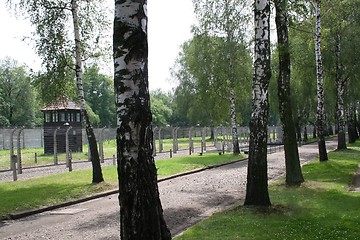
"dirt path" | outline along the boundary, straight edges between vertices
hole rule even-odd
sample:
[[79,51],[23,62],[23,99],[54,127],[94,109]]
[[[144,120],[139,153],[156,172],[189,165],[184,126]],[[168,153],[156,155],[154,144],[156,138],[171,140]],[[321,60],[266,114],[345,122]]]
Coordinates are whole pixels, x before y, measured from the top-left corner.
[[[245,195],[245,191],[247,168],[247,161],[243,161],[234,164],[212,169],[166,181],[160,182],[159,186],[164,213],[167,223],[172,232],[173,236],[178,234],[195,223],[209,216],[215,212],[231,206],[236,203],[243,200]],[[0,239],[112,239],[119,239],[119,210],[117,196],[113,195],[102,198],[65,208],[40,214],[14,221],[8,221],[0,222]],[[269,179],[271,181],[278,178],[284,174],[284,152],[279,152],[268,155]],[[309,144],[299,148],[301,162],[304,163],[318,156],[317,144]],[[327,151],[336,149],[336,140],[327,141]]]

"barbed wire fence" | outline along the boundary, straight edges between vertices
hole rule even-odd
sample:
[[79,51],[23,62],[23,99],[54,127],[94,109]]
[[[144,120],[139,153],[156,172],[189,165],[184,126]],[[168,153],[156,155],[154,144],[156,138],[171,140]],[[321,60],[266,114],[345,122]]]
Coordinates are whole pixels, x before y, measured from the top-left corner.
[[[16,174],[21,174],[23,162],[27,166],[35,166],[65,164],[71,172],[73,159],[76,161],[90,161],[90,153],[88,152],[86,131],[82,130],[81,138],[83,146],[80,152],[73,151],[71,138],[75,137],[75,130],[70,131],[71,128],[57,127],[52,130],[53,138],[53,153],[44,153],[44,147],[47,141],[44,137],[44,128],[38,128],[30,129],[24,128],[0,129],[0,171],[13,171],[14,179],[16,181]],[[214,127],[157,127],[153,128],[153,154],[156,159],[176,157],[181,152],[190,155],[196,153],[203,154],[207,152],[215,151],[220,153],[228,152],[232,152],[233,145],[231,128],[222,126]],[[97,138],[100,158],[102,163],[106,159],[112,159],[113,164],[115,164],[116,147],[116,128],[109,128],[103,127],[94,129]],[[281,145],[283,135],[281,126],[268,126],[268,145]],[[237,127],[240,149],[245,151],[248,147],[250,132],[249,127]],[[304,134],[312,135],[314,129],[312,126],[307,126]],[[47,161],[43,162],[37,160],[43,157],[47,157]],[[66,151],[60,151],[61,147]]]

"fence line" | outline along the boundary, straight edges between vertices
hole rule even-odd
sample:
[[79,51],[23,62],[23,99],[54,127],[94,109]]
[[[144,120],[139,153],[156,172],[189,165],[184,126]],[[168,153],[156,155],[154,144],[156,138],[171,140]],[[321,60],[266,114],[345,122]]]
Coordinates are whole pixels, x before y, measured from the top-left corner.
[[[153,129],[153,155],[155,156],[160,153],[166,153],[171,157],[179,151],[186,150],[190,155],[196,151],[201,154],[208,151],[231,152],[233,148],[232,139],[232,128],[220,126],[218,127],[162,127]],[[41,151],[38,149],[36,151],[32,148],[44,148],[44,132],[43,128],[31,129],[17,128],[19,129],[0,129],[0,150],[9,149],[9,152],[2,152],[0,158],[0,170],[4,170],[8,169],[13,170],[13,178],[15,182],[18,174],[22,174],[22,149],[25,154],[26,165],[29,165],[29,153],[34,155],[35,165],[37,165],[38,155]],[[73,148],[69,140],[69,131],[71,127],[66,129],[66,138],[59,138],[58,131],[61,128],[54,128],[53,141],[54,146],[53,159],[53,164],[57,165],[59,162],[58,156],[59,144],[66,144],[65,162],[70,172],[72,169]],[[104,150],[104,141],[109,140],[114,140],[116,136],[116,128],[96,128],[94,131],[98,142],[99,154],[102,162],[104,162],[105,155]],[[282,136],[283,138],[282,128],[278,126],[268,126],[268,144],[276,149],[277,145],[282,144]],[[238,127],[238,138],[240,147],[244,150],[248,148],[250,135],[250,131],[248,127]],[[114,162],[114,152],[116,155],[116,150],[112,143],[109,143],[106,154],[108,159],[110,153]],[[311,135],[314,129],[312,126],[307,126],[301,134]],[[86,153],[80,151],[77,159],[86,160]],[[82,131],[83,144],[87,144],[87,140],[85,130]],[[87,159],[90,160],[90,154],[88,153]],[[28,147],[30,150],[25,152]],[[45,154],[43,157],[50,156]],[[332,130],[336,129],[332,126]],[[58,143],[64,141],[66,143]],[[272,151],[271,146],[269,151]]]

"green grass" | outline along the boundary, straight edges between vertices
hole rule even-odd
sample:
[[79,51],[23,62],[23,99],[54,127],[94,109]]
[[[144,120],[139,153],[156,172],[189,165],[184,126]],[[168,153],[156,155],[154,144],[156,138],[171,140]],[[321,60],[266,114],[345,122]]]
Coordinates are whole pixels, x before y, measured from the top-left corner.
[[34,178],[34,179],[0,183],[0,193],[1,197],[0,206],[0,216],[4,216],[7,214],[18,211],[22,211],[35,208],[59,203],[80,198],[81,197],[116,188],[117,182],[117,175],[116,168],[112,167],[103,167],[103,173],[106,178],[106,182],[98,184],[90,184],[92,177],[91,170],[74,171],[70,173],[57,174],[45,177]]
[[349,150],[329,153],[329,162],[319,163],[317,159],[303,167],[303,172],[306,182],[299,188],[290,188],[283,185],[284,179],[269,186],[270,197],[273,205],[270,209],[252,208],[243,207],[241,202],[236,208],[216,214],[186,231],[183,235],[176,238],[177,240],[198,239],[269,239],[319,239],[328,240],[360,239],[360,193],[347,191],[354,173],[360,163],[360,143],[355,143]]
[[[81,170],[68,173],[59,174],[27,180],[21,180],[14,182],[4,182],[0,183],[0,217],[14,212],[27,210],[49,205],[56,204],[90,195],[95,193],[117,188],[118,183],[116,166],[110,167],[103,167],[103,174],[105,179],[105,183],[97,184],[90,184],[92,177],[91,170]],[[216,153],[207,153],[202,156],[194,155],[186,157],[181,157],[156,161],[156,165],[158,169],[159,179],[164,177],[183,172],[208,166],[232,161],[243,158],[243,156],[236,156],[232,154],[219,155]]]
[[245,157],[241,155],[237,156],[232,154],[226,154],[220,155],[217,153],[205,153],[202,157],[196,154],[191,156],[179,157],[174,158],[165,160],[160,160],[156,161],[156,166],[158,169],[158,174],[160,178],[172,175],[179,173],[214,165],[225,163],[244,158]]

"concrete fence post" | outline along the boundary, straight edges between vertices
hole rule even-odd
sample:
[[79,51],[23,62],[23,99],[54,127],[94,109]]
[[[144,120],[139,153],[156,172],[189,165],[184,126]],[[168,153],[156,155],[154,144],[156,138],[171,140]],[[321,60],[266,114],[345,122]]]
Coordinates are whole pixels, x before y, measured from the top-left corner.
[[155,127],[153,130],[153,156],[156,156],[156,138],[155,135],[156,137],[155,131],[159,128]]
[[69,160],[70,162],[69,157],[70,159],[69,143],[69,138],[68,134],[69,132],[72,128],[73,127],[69,126],[66,131],[65,137],[66,151],[66,167],[69,167],[70,163]]
[[104,130],[107,128],[105,127],[100,130],[99,139],[99,151],[101,163],[104,163],[104,155],[103,144],[104,138],[103,134],[104,136]]
[[163,128],[159,128],[158,134],[159,146],[159,153],[162,153],[163,149],[163,143],[161,135],[161,132]]
[[195,127],[190,127],[189,132],[189,151],[193,153],[194,152],[194,148],[192,136],[192,131],[194,128]]
[[58,165],[58,158],[57,143],[57,133],[60,128],[61,127],[57,127],[54,131],[53,137],[54,147],[53,145],[54,155],[54,165]]
[[21,128],[18,132],[17,141],[17,160],[18,170],[18,174],[22,174],[22,166],[21,149],[21,134],[24,129],[25,128]]
[[14,156],[14,144],[13,140],[14,134],[17,129],[16,128],[12,130],[10,136],[10,169],[13,170],[14,165],[16,168],[16,165],[14,164],[12,164],[12,162],[14,158],[15,154]]

